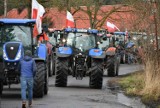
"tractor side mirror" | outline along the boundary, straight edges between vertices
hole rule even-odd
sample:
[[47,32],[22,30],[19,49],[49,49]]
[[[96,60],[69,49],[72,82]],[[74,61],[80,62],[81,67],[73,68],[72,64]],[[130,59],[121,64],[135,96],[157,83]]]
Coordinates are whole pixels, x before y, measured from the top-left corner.
[[106,41],[107,39],[106,35],[105,37],[102,38],[102,40]]
[[52,32],[50,32],[48,33],[49,37],[52,37]]

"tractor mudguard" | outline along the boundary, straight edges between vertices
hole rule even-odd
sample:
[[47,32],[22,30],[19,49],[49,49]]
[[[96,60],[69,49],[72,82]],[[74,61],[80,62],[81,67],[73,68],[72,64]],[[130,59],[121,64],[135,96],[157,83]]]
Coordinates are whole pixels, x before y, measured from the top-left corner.
[[56,55],[59,57],[69,57],[72,53],[72,49],[69,47],[60,47],[56,49]]
[[38,50],[37,53],[38,57],[44,60],[46,60],[47,56],[47,48],[45,44],[40,44],[37,50]]
[[106,55],[110,55],[111,56],[116,54],[116,48],[114,47],[110,47],[105,51],[106,53]]
[[99,49],[91,49],[89,52],[89,56],[91,56],[93,58],[97,58],[101,59],[106,57],[106,56],[105,52]]

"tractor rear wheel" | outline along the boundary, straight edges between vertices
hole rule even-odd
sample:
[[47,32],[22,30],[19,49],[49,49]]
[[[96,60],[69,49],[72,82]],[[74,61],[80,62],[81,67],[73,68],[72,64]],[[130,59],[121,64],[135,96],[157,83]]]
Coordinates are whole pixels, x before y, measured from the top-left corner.
[[55,70],[55,78],[56,76],[55,85],[57,87],[66,87],[67,86],[67,82],[68,70],[68,62],[67,58],[58,58],[56,59]]
[[51,54],[49,57],[49,61],[48,59],[49,62],[48,67],[49,71],[48,69],[49,73],[49,77],[51,77],[53,74],[53,58]]
[[42,62],[38,62],[36,63],[37,67],[37,71],[34,79],[34,81],[33,96],[36,97],[43,97],[44,95],[44,90],[45,84],[44,86],[45,82],[45,64]]
[[47,71],[48,69],[46,65],[45,72],[45,76],[44,89],[44,93],[45,95],[48,94],[48,83],[49,81]]
[[53,58],[52,62],[53,66],[52,64],[53,68],[52,67],[53,70],[53,75],[55,75],[55,66],[56,62],[55,64],[56,60],[56,56],[54,54],[53,56],[52,60]]
[[89,84],[91,88],[100,89],[102,88],[103,78],[103,67],[102,69],[103,65],[102,67],[102,61],[100,60],[92,60],[92,64],[91,69],[93,69],[90,74],[90,80]]
[[108,67],[108,76],[110,77],[114,77],[116,74],[116,70],[115,59],[114,58],[110,58],[112,59],[110,65]]

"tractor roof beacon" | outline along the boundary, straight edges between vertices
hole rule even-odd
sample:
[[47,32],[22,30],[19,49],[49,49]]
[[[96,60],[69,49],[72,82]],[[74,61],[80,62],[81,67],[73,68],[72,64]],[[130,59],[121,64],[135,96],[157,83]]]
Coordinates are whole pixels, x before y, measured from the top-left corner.
[[1,69],[0,74],[0,92],[2,95],[3,87],[3,86],[7,85],[10,87],[11,84],[18,84],[20,81],[20,73],[18,70],[18,65],[21,58],[23,58],[25,49],[26,50],[30,50],[32,51],[32,55],[35,60],[37,67],[37,71],[36,75],[34,79],[34,84],[33,93],[34,97],[43,97],[44,94],[47,94],[48,90],[48,74],[46,66],[47,60],[46,45],[44,44],[39,44],[41,45],[37,46],[37,38],[32,35],[34,25],[36,22],[35,20],[31,19],[0,19],[0,50],[2,50],[2,53],[0,53],[0,64],[3,69]]

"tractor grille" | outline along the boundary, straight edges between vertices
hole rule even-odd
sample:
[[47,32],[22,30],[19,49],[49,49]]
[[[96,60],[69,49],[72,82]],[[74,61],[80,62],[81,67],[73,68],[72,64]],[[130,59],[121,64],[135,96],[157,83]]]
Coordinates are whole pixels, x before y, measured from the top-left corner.
[[80,65],[84,65],[85,60],[85,56],[83,55],[77,55],[76,58],[76,64]]
[[19,45],[21,44],[17,43],[9,43],[7,44],[6,45],[6,52],[7,54],[9,59],[15,59],[16,56],[19,48]]

